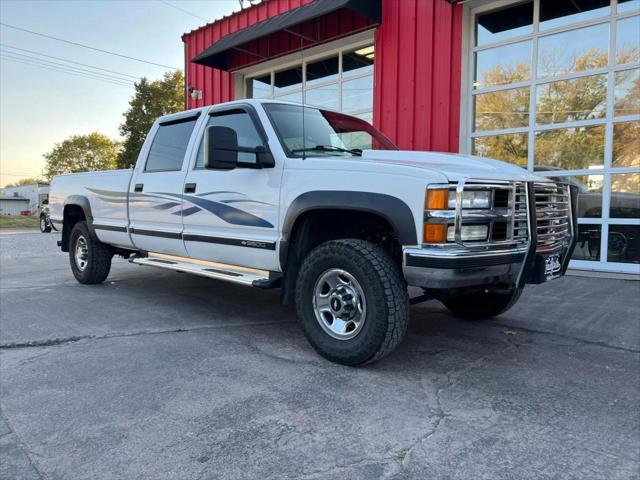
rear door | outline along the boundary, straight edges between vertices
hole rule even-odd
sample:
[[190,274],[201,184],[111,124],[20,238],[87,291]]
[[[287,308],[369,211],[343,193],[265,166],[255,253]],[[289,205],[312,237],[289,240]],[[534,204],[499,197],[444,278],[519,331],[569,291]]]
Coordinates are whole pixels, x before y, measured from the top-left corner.
[[142,250],[182,256],[188,256],[182,240],[183,186],[188,163],[185,159],[189,158],[194,142],[193,133],[201,112],[195,113],[191,112],[186,115],[177,115],[161,121],[149,132],[153,138],[144,160],[138,162],[129,189],[129,209],[131,237],[136,247]]
[[[268,148],[268,141],[256,112],[251,105],[238,104],[231,107],[215,107],[199,125],[197,153],[185,180],[184,208],[183,221],[185,245],[190,257],[200,259],[269,270],[279,270],[276,246],[278,238],[278,207],[283,165],[277,158],[275,168],[254,168],[238,167],[232,170],[222,170],[204,169],[204,133],[207,126],[224,126],[236,131],[238,138],[238,146],[247,150],[263,147]],[[239,159],[246,163],[257,163],[256,152],[239,151]]]

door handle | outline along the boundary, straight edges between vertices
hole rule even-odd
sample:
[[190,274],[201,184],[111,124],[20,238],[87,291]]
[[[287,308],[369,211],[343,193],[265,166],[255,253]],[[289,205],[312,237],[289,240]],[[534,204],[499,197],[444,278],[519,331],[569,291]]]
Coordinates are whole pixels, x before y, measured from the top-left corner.
[[184,187],[184,193],[195,193],[196,191],[197,184],[195,183],[186,183]]
[[142,192],[143,190],[143,184],[135,184],[134,191],[135,192]]

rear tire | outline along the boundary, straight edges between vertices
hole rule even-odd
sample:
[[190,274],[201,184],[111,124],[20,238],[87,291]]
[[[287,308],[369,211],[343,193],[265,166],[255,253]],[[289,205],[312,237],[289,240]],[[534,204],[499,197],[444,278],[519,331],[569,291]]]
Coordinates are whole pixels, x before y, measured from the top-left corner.
[[40,231],[43,233],[47,233],[51,232],[51,226],[45,215],[41,215],[39,224],[40,226]]
[[110,246],[101,242],[90,232],[87,224],[84,220],[75,224],[71,232],[69,243],[69,258],[72,272],[79,283],[86,284],[98,284],[103,282],[109,274],[113,255],[113,251]]
[[471,320],[484,320],[489,319],[504,313],[514,306],[522,293],[523,289],[515,289],[509,294],[488,293],[482,292],[458,295],[443,299],[442,302],[455,316]]
[[330,361],[350,366],[361,365],[381,359],[396,348],[406,334],[409,318],[409,300],[407,288],[398,266],[382,248],[369,242],[353,239],[344,239],[323,243],[310,252],[302,264],[297,281],[296,292],[296,303],[298,315],[306,337],[317,352]]

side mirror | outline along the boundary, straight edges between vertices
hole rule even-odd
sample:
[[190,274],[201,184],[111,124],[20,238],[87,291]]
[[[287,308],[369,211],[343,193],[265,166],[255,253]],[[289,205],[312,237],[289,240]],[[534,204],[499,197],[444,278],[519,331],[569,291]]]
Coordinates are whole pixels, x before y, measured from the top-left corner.
[[48,199],[46,199],[42,201],[42,205],[48,205],[49,203]]
[[261,146],[256,149],[257,162],[261,168],[271,168],[275,167],[275,161],[273,156],[269,150],[265,146]]
[[208,126],[205,132],[204,165],[205,169],[213,169],[230,170],[236,168],[238,164],[238,146],[237,133],[233,129],[222,126]]

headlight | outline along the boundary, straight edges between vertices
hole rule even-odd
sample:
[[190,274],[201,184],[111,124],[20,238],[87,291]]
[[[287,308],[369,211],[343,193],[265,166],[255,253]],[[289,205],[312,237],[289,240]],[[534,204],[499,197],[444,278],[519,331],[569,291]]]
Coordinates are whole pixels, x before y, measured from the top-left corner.
[[[462,208],[467,209],[485,209],[490,207],[491,199],[491,191],[487,190],[470,190],[463,192],[462,201]],[[456,209],[456,196],[454,192],[449,196],[448,203],[448,209]]]
[[[486,240],[488,232],[488,225],[461,225],[461,241],[477,241]],[[447,241],[451,242],[455,241],[455,226],[449,226],[447,233]]]

